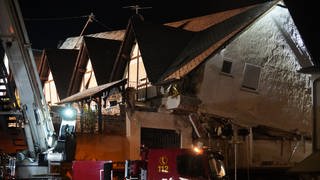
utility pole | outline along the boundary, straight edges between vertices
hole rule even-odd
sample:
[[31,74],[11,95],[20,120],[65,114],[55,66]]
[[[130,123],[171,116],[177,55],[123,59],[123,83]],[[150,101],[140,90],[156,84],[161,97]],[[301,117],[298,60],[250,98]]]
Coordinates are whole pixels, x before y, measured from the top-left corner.
[[88,16],[88,20],[87,20],[85,25],[81,32],[77,41],[74,46],[75,46],[75,48],[78,43],[83,34],[89,23],[93,22],[95,18],[94,14],[92,13]]

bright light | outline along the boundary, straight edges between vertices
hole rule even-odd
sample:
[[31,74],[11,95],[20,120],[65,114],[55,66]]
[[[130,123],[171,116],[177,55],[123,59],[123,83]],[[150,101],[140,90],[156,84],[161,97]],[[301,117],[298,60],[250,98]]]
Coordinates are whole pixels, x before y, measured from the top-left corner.
[[202,154],[203,152],[204,143],[203,142],[198,140],[194,145],[193,143],[193,151],[197,154]]
[[63,119],[70,120],[75,119],[76,115],[76,111],[75,109],[70,107],[66,107],[62,112],[62,114],[61,114]]
[[197,154],[202,154],[203,153],[203,149],[200,148],[195,146],[194,148],[193,146],[193,151]]
[[224,166],[221,166],[221,169],[219,173],[218,172],[218,177],[224,177],[226,175],[225,171]]
[[50,136],[48,138],[48,143],[49,147],[52,147],[53,143],[53,138],[54,137]]
[[72,110],[71,109],[67,109],[64,111],[64,115],[68,117],[72,117],[74,114]]

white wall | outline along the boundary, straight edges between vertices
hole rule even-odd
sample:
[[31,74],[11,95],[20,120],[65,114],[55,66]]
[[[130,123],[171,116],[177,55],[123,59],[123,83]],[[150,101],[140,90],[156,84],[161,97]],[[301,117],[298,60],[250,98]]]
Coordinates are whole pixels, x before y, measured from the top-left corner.
[[[310,76],[303,74],[295,73],[300,67],[291,49],[277,26],[275,22],[275,17],[283,29],[292,35],[297,33],[288,15],[287,10],[277,6],[274,10],[260,20],[237,38],[230,44],[207,62],[205,67],[204,78],[198,96],[203,101],[201,111],[211,112],[233,118],[244,122],[270,125],[276,127],[291,130],[297,128],[302,131],[310,131],[311,123],[311,101]],[[262,66],[259,88],[257,92],[246,91],[241,88],[244,66],[245,61],[257,65]],[[225,76],[220,73],[223,59],[225,59],[233,61],[232,70],[232,76]]]
[[[304,58],[303,67],[308,65],[307,56],[302,42],[287,9],[277,6],[275,8],[249,28],[232,42],[205,63],[205,67],[203,80],[198,95],[202,102],[200,109],[201,112],[219,115],[229,118],[238,123],[253,126],[261,124],[285,130],[297,130],[311,135],[311,128],[312,124],[311,117],[312,104],[310,75],[296,73],[301,67],[298,62]],[[244,67],[245,63],[250,63],[262,67],[258,89],[255,93],[241,88]],[[222,65],[224,59],[233,62],[231,76],[227,76],[220,73]],[[271,151],[269,155],[265,156],[262,151],[255,151],[253,155],[258,156],[270,157],[270,160],[278,161],[281,157],[280,153]],[[302,153],[296,161],[301,160],[310,153],[310,145],[307,151]],[[270,142],[271,149],[274,149],[274,142]],[[300,51],[299,56],[293,53]],[[264,158],[263,161],[269,160]]]

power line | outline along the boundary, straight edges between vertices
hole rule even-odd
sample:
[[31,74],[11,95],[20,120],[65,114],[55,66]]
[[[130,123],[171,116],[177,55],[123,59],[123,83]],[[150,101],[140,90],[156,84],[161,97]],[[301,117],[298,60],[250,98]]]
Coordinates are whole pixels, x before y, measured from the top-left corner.
[[24,18],[25,21],[59,21],[68,20],[79,19],[83,19],[88,18],[90,22],[96,21],[94,22],[96,22],[108,30],[112,30],[113,29],[109,27],[97,19],[93,13],[92,13],[89,15],[78,16],[66,17],[49,18]]
[[87,18],[91,15],[85,15],[81,16],[77,16],[69,17],[65,17],[49,18],[24,18],[25,21],[56,21],[67,20],[78,19]]
[[97,20],[95,16],[91,19],[96,22],[105,28],[109,30],[113,30],[113,29],[109,27],[100,21]]
[[81,32],[77,41],[75,44],[75,46],[77,45],[78,41],[79,41],[81,36],[82,36],[88,25],[94,21],[98,23],[104,27],[110,30],[112,29],[108,27],[96,19],[94,14],[92,12],[88,17],[88,18],[84,27]]

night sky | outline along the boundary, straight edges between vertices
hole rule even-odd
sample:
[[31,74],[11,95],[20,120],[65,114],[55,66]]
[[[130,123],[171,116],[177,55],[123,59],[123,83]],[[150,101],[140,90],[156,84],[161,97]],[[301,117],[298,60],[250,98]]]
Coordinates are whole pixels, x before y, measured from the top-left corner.
[[318,7],[317,2],[318,1],[306,1],[284,0],[285,3],[291,15],[304,42],[304,43],[308,50],[315,67],[319,70],[318,74],[320,71],[320,48],[319,44],[320,40],[320,33],[319,29],[317,25],[319,20],[318,19],[319,16],[318,11],[316,8]]
[[133,10],[124,7],[135,5],[142,7],[148,7],[148,9],[141,10],[140,14],[144,16],[145,20],[155,23],[165,23],[198,16],[249,5],[266,1],[267,0],[211,0],[189,1],[183,1],[183,4],[176,4],[181,1],[164,0],[160,1],[156,0],[154,2],[149,0],[141,1],[117,0],[53,0],[49,1],[37,0],[19,0],[20,6],[27,30],[33,49],[40,49],[57,47],[59,41],[63,41],[68,37],[75,36],[79,36],[88,18],[86,17],[92,12],[95,16],[96,20],[88,25],[84,33],[87,34],[113,30],[125,29],[130,16],[134,14]]

